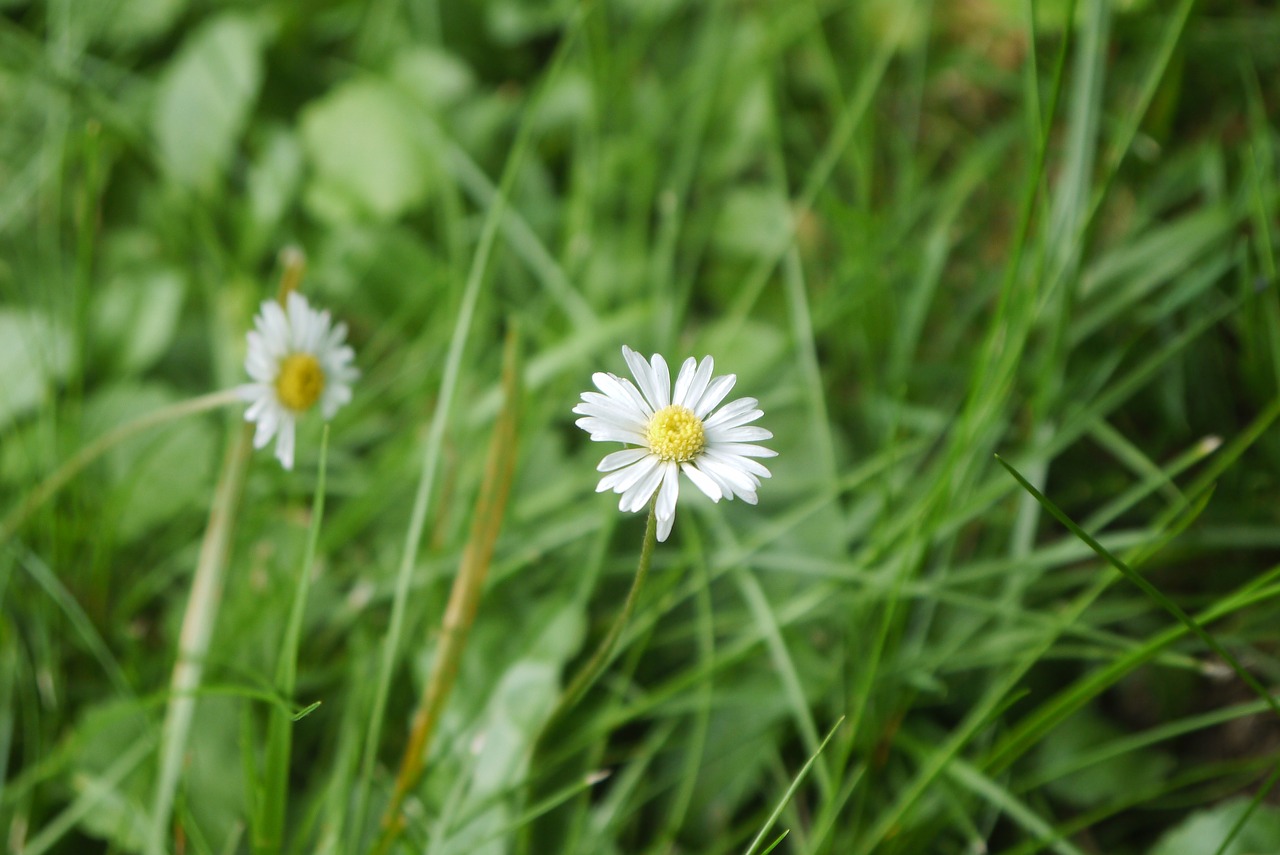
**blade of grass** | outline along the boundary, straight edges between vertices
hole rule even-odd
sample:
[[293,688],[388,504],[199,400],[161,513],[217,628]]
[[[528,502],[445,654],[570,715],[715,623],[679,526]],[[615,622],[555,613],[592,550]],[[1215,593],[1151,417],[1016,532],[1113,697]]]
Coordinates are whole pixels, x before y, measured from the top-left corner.
[[[998,712],[1010,704],[1017,687],[1025,675],[1051,648],[1054,643],[1109,586],[1113,577],[1103,577],[1078,597],[1069,608],[1056,615],[1056,620],[1036,642],[1027,645],[1024,651],[986,691],[980,700],[971,706],[968,714],[940,746],[927,756],[912,782],[903,790],[890,808],[881,810],[878,820],[860,839],[856,852],[860,855],[868,855],[896,828],[908,811],[925,793],[929,786]],[[1002,748],[1013,744],[1017,751],[1006,749],[999,763],[987,762],[986,769],[997,771],[1027,748],[1029,743],[1024,730],[1020,744],[1007,739],[1001,742],[994,753],[999,756]],[[1184,526],[1196,517],[1194,510],[1183,521]]]
[[134,770],[139,766],[154,747],[154,740],[142,739],[122,751],[120,755],[100,777],[91,781],[70,804],[22,847],[22,855],[42,855],[70,833],[74,827],[104,798]]
[[744,855],[752,855],[768,833],[805,778],[809,771],[845,719],[842,715],[835,723],[815,751],[797,773],[789,786],[755,837],[744,851]]
[[739,566],[732,573],[733,579],[747,604],[757,626],[761,628],[775,669],[782,684],[793,718],[808,751],[815,759],[815,774],[824,801],[831,797],[833,788],[830,771],[819,757],[820,747],[816,727],[793,660],[781,633],[775,614],[769,605],[768,600],[755,577]]
[[[799,210],[812,209],[819,193],[827,183],[841,158],[846,155],[852,138],[872,104],[876,93],[892,59],[898,51],[916,11],[914,1],[910,7],[899,11],[893,33],[879,45],[879,50],[867,65],[858,85],[841,112],[821,153],[807,173],[792,208]],[[790,217],[787,224],[785,239],[779,235],[777,251],[759,262],[750,272],[728,313],[731,327],[740,327],[767,286],[772,274],[795,237],[796,217]]]
[[402,639],[409,591],[442,456],[445,430],[450,418],[465,348],[471,334],[472,321],[482,284],[489,269],[498,232],[512,187],[531,144],[537,107],[546,91],[557,78],[577,29],[576,25],[566,32],[520,124],[496,194],[488,208],[458,310],[446,357],[438,401],[424,444],[421,471],[396,575],[390,620],[383,640],[355,798],[356,802],[349,849],[354,851],[360,848],[358,841],[363,833],[392,676]]
[[716,654],[714,611],[710,591],[710,572],[699,527],[692,524],[686,528],[685,539],[693,556],[692,562],[703,582],[695,597],[697,620],[695,631],[700,669],[705,669],[707,676],[695,686],[697,705],[693,714],[694,718],[684,750],[685,760],[663,827],[652,851],[669,851],[675,844],[678,832],[687,815],[695,793],[702,757],[706,747],[713,697],[713,670]]
[[[1044,819],[1029,805],[1008,789],[980,771],[962,758],[954,758],[947,768],[947,777],[993,806],[1028,833],[1034,836],[1041,847],[1065,855],[1085,855],[1080,848],[1063,839],[1063,835]],[[899,739],[908,749],[922,755],[926,752],[925,743],[915,738],[900,734]]]
[[471,529],[445,611],[434,665],[413,723],[390,801],[383,815],[380,834],[371,851],[380,855],[388,851],[404,827],[403,803],[424,772],[430,741],[454,684],[463,652],[486,582],[495,545],[502,525],[514,475],[519,428],[520,372],[518,337],[513,332],[508,334],[503,363],[503,382],[505,401],[494,426],[484,472],[472,519]]
[[1257,788],[1247,807],[1241,814],[1215,851],[1214,855],[1225,855],[1229,847],[1243,829],[1250,818],[1256,810],[1263,802],[1270,791],[1280,779],[1280,762],[1273,767],[1266,781]]
[[1087,222],[1092,221],[1098,213],[1123,162],[1128,153],[1165,77],[1171,60],[1195,5],[1196,0],[1182,0],[1172,13],[1160,16],[1166,25],[1133,108],[1118,111],[1120,126],[1112,152],[1102,171],[1102,178],[1092,200]]
[[784,830],[766,849],[762,850],[761,855],[768,855],[788,836],[789,832],[788,830]]
[[1265,711],[1267,706],[1263,700],[1255,700],[1162,724],[1139,733],[1118,738],[1071,756],[1067,762],[1035,770],[1032,774],[1019,779],[1017,789],[1021,792],[1030,792],[1080,771],[1186,735],[1252,716]]
[[134,697],[134,691],[118,661],[99,632],[74,596],[39,556],[28,551],[18,556],[18,563],[60,608],[93,657],[98,661],[116,693],[125,697]]
[[1267,702],[1272,712],[1280,719],[1280,705],[1257,679],[1242,666],[1234,655],[1224,647],[1193,618],[1152,584],[1082,529],[1054,503],[1037,490],[1010,464],[997,454],[998,461],[1050,514],[1137,587],[1150,599],[1173,616],[1227,663],[1246,685]]

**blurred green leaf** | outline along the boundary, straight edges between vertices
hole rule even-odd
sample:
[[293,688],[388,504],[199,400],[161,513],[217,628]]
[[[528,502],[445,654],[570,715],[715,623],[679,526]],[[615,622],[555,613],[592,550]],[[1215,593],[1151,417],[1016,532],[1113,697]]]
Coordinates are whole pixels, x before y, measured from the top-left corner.
[[75,359],[76,348],[69,330],[62,324],[38,310],[0,310],[0,365],[4,366],[4,380],[0,385],[0,429],[38,405],[52,385],[66,378]]
[[[131,538],[182,513],[207,504],[212,488],[215,441],[213,428],[204,420],[189,419],[147,431],[117,446],[106,457],[107,470],[114,489],[111,500],[115,515],[114,525],[119,537]],[[85,419],[94,437],[133,418],[172,403],[177,398],[165,388],[155,385],[137,387],[116,386],[99,393],[86,403]]]
[[163,166],[170,176],[183,185],[209,193],[214,190],[227,169],[259,91],[263,75],[263,33],[260,25],[243,15],[226,13],[205,23],[187,38],[159,82],[153,113],[153,127]]
[[[1122,798],[1129,793],[1156,788],[1175,766],[1173,759],[1162,752],[1150,748],[1140,751],[1126,751],[1074,772],[1056,777],[1047,787],[1056,796],[1078,807],[1091,807]],[[1120,730],[1089,709],[1085,709],[1065,721],[1054,731],[1053,738],[1045,741],[1037,755],[1037,763],[1046,775],[1056,768],[1071,768],[1073,760],[1122,735]]]
[[471,94],[475,87],[475,75],[463,60],[445,51],[426,47],[408,49],[399,54],[392,63],[390,75],[393,80],[410,92],[425,106],[434,110],[443,109],[459,102]]
[[78,792],[94,791],[92,807],[80,820],[81,827],[90,835],[109,841],[126,852],[141,851],[145,840],[147,824],[146,804],[152,785],[149,765],[145,762],[113,785],[107,786],[108,773],[124,750],[149,737],[150,722],[133,701],[113,700],[86,708],[72,735],[74,766],[71,776],[72,787]]
[[[1235,800],[1209,809],[1195,812],[1181,823],[1161,837],[1150,851],[1150,855],[1193,855],[1217,853],[1222,843],[1249,807],[1248,800]],[[1261,805],[1256,808],[1239,833],[1221,855],[1261,855],[1280,851],[1280,807]]]
[[166,33],[174,24],[187,7],[189,0],[115,0],[96,4],[86,4],[87,7],[98,6],[103,12],[105,19],[101,37],[104,42],[115,47],[129,46],[150,41]]
[[105,360],[124,373],[132,374],[149,368],[164,354],[174,337],[185,293],[185,282],[178,271],[159,269],[137,276],[121,276],[111,281],[95,298],[91,311],[93,320],[91,334],[95,349]]
[[776,326],[756,321],[735,322],[726,320],[708,324],[700,337],[701,348],[693,348],[698,356],[707,353],[714,357],[716,374],[733,373],[738,377],[742,385],[736,387],[729,400],[749,393],[741,391],[771,375],[786,359],[787,339]]
[[248,214],[242,226],[248,257],[255,258],[268,247],[284,217],[294,204],[302,181],[304,162],[303,152],[296,134],[279,128],[272,128],[266,135],[266,139],[250,168],[247,177],[247,202]]
[[[117,762],[121,756],[155,736],[154,724],[133,700],[114,700],[88,707],[80,718],[71,737],[73,764],[70,774],[72,788],[81,793],[91,792],[90,808],[80,819],[81,828],[87,833],[110,842],[124,852],[142,852],[146,838],[147,809],[154,785],[154,767],[146,760],[119,776]],[[209,696],[198,701],[187,763],[188,774],[185,780],[185,801],[202,837],[214,842],[214,849],[221,851],[225,840],[237,834],[236,828],[245,810],[238,774],[236,699]]]
[[792,238],[793,227],[791,210],[787,200],[776,190],[760,187],[738,189],[727,196],[716,226],[715,238],[717,247],[727,254],[752,258],[769,258],[779,256],[785,246]]
[[378,80],[364,80],[342,85],[307,107],[302,116],[302,140],[315,174],[306,196],[309,205],[319,217],[337,221],[368,218],[393,219],[425,201],[434,185],[437,167],[423,128],[411,118],[419,109],[399,89]]

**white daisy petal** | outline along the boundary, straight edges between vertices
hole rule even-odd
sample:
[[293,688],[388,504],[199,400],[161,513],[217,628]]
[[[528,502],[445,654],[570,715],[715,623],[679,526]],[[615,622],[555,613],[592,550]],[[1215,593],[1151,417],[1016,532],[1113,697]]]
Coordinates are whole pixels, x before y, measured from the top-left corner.
[[665,360],[660,354],[654,353],[651,359],[651,366],[653,379],[658,397],[654,404],[659,408],[665,408],[671,404],[671,386],[669,369]]
[[699,466],[705,473],[717,476],[719,481],[731,485],[735,494],[753,491],[757,485],[751,475],[719,461],[704,455],[699,461]]
[[624,345],[623,355],[643,395],[654,411],[664,406],[660,401],[652,367],[637,353]]
[[633,447],[606,454],[597,467],[605,475],[598,481],[597,490],[619,493],[619,509],[625,512],[639,511],[652,501],[658,539],[665,541],[672,529],[679,499],[681,471],[700,491],[713,500],[740,498],[755,505],[761,480],[772,473],[753,458],[775,457],[775,451],[753,443],[773,437],[767,429],[750,424],[763,415],[755,398],[740,398],[715,411],[735,385],[735,375],[713,377],[713,357],[683,360],[673,386],[669,364],[660,353],[646,359],[626,345],[621,351],[635,382],[609,373],[595,373],[592,378],[599,392],[586,391],[572,412],[582,417],[575,422],[596,441],[623,442]]
[[261,308],[262,325],[260,329],[264,340],[273,353],[286,353],[291,335],[289,321],[284,309],[276,301],[266,301]]
[[293,418],[286,416],[282,421],[279,428],[276,447],[276,456],[285,470],[293,469],[295,438],[295,423]]
[[760,478],[771,478],[771,472],[756,460],[745,456],[725,453],[715,447],[711,447],[704,453],[708,457],[730,466],[741,469]]
[[709,497],[712,501],[717,502],[723,497],[723,492],[716,483],[692,463],[687,462],[681,464],[681,470],[699,490]]
[[697,417],[703,419],[718,405],[733,387],[736,381],[736,375],[724,375],[711,381],[695,407],[691,407]]
[[608,472],[633,464],[649,455],[648,449],[640,448],[638,449],[627,449],[611,453],[605,456],[597,467],[597,471]]
[[242,384],[236,388],[236,393],[239,398],[247,403],[254,403],[266,394],[262,384],[258,383]]
[[717,468],[707,467],[707,458],[699,458],[699,471],[717,487],[723,498],[731,501],[736,495],[733,485],[720,476],[720,470]]
[[659,461],[655,458],[647,456],[632,465],[623,467],[607,474],[601,479],[596,488],[597,493],[611,490],[616,493],[624,493],[646,476],[657,466]]
[[256,450],[263,448],[277,432],[280,421],[280,415],[277,409],[269,406],[263,406],[256,418],[255,434],[253,443]]
[[[656,465],[656,459],[655,464],[634,484],[623,493],[620,502],[620,509],[627,511],[638,511],[647,505],[654,492],[660,486],[664,473],[663,467]],[[636,464],[640,466],[644,464]]]
[[331,420],[340,408],[350,402],[352,398],[352,392],[350,386],[335,384],[332,388],[326,389],[321,400],[321,410],[324,420]]
[[577,426],[589,432],[593,441],[611,441],[622,442],[635,445],[645,445],[645,440],[644,436],[632,430],[596,417],[585,417],[574,422]]
[[751,422],[763,415],[762,411],[757,409],[758,403],[757,399],[748,397],[738,399],[722,407],[708,418],[706,420],[706,428],[721,427],[727,427]]
[[248,345],[245,362],[245,368],[250,377],[256,381],[262,383],[270,382],[275,376],[278,366],[278,359],[270,355],[261,335],[258,331],[252,330],[247,333]]
[[686,397],[697,370],[697,360],[691,357],[685,360],[679,372],[672,397],[672,404],[679,406],[686,406]]
[[656,529],[656,539],[660,542],[665,542],[670,534],[674,521],[674,515],[666,519],[658,519]]
[[593,375],[593,381],[600,390],[610,399],[620,406],[632,409],[642,419],[646,419],[653,415],[654,410],[646,401],[638,389],[629,381],[611,374],[600,372]]
[[691,410],[696,410],[696,405],[704,394],[711,379],[714,367],[714,359],[710,356],[706,356],[699,364],[687,390],[682,405]]
[[257,397],[253,399],[246,411],[245,416],[245,421],[257,421],[260,416],[269,408],[275,406],[273,401],[269,394],[263,393],[259,393]]
[[777,451],[753,444],[732,443],[719,443],[714,447],[723,452],[744,457],[773,457],[777,456]]
[[663,473],[663,481],[657,495],[655,510],[658,519],[669,519],[674,518],[679,491],[679,466],[674,462],[667,462],[662,465]]
[[[623,426],[627,427],[641,433],[645,430],[648,419],[641,415],[634,413],[630,407],[621,405],[613,400],[601,395],[595,395],[600,400],[586,400],[574,407],[573,412],[580,415],[591,416]],[[584,397],[589,394],[596,393],[584,393]]]
[[727,428],[721,427],[708,429],[706,433],[708,441],[716,444],[748,442],[771,439],[773,436],[771,432],[764,428],[752,425],[741,425],[735,427]]
[[346,322],[339,322],[332,327],[328,332],[328,336],[325,343],[325,347],[332,352],[337,353],[345,352],[351,355],[347,358],[353,358],[353,353],[350,347],[344,346],[348,328]]

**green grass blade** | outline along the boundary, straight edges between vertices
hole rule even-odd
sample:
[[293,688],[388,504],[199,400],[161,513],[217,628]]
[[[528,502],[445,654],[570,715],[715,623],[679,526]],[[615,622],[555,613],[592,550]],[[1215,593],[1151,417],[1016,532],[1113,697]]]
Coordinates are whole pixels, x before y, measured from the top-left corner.
[[1055,504],[1033,486],[1013,467],[997,454],[997,460],[1050,514],[1137,587],[1150,599],[1174,617],[1226,662],[1245,684],[1268,703],[1269,708],[1280,719],[1280,705],[1252,674],[1199,623],[1148,581],[1082,529]]

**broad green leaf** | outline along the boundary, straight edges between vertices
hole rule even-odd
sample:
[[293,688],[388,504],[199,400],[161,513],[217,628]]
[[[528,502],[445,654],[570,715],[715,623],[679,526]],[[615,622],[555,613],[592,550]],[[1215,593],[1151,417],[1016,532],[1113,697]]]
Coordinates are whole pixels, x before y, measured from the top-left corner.
[[[213,428],[202,418],[191,418],[145,431],[114,448],[106,457],[108,475],[114,490],[110,495],[114,526],[118,535],[125,538],[134,537],[177,515],[206,505],[211,492],[216,446]],[[114,387],[94,397],[85,407],[88,436],[97,436],[123,423],[174,401],[172,393],[162,387],[152,385],[140,387]]]
[[[117,771],[119,757],[157,736],[156,723],[133,701],[110,700],[87,708],[72,733],[73,766],[69,771],[71,788],[78,793],[89,793],[91,807],[80,820],[81,829],[87,834],[109,841],[124,852],[142,852],[155,773],[149,757],[120,776]],[[184,781],[185,800],[202,836],[214,842],[218,851],[244,817],[244,800],[238,775],[236,699],[206,696],[198,701]]]
[[[1236,824],[1249,808],[1249,800],[1240,799],[1218,805],[1212,808],[1195,812],[1160,838],[1150,851],[1150,855],[1213,855],[1227,838]],[[1260,805],[1253,812],[1243,827],[1221,855],[1261,855],[1280,851],[1280,808],[1268,805]]]
[[426,47],[407,50],[396,57],[389,74],[393,80],[421,101],[423,105],[435,110],[442,109],[457,103],[472,93],[475,87],[475,78],[471,69],[459,58],[445,51]]
[[91,334],[96,350],[111,364],[123,372],[134,373],[150,367],[163,355],[173,340],[185,292],[185,282],[178,271],[159,269],[135,276],[121,276],[113,280],[97,295],[91,310],[93,319]]
[[98,4],[86,4],[85,11],[96,6],[101,7],[106,18],[101,34],[102,40],[113,47],[129,46],[150,41],[164,34],[170,29],[187,7],[189,0],[115,0]]
[[738,189],[728,196],[716,225],[715,240],[717,248],[729,255],[754,258],[776,258],[792,237],[793,216],[786,198],[776,191],[761,187]]
[[421,109],[396,88],[378,80],[364,80],[343,85],[307,107],[302,116],[303,145],[315,172],[306,197],[310,207],[322,218],[338,221],[369,218],[393,219],[425,201],[435,181],[436,160],[424,127],[415,117]]
[[249,248],[248,257],[257,257],[265,248],[273,246],[272,241],[281,222],[294,204],[302,182],[304,160],[301,145],[296,134],[279,128],[273,128],[267,133],[265,141],[247,173],[247,215],[242,225],[244,238]]
[[227,170],[259,90],[263,74],[263,34],[260,26],[242,15],[227,13],[206,23],[189,36],[160,80],[153,112],[153,127],[164,169],[176,182],[207,193],[214,191]]
[[[1047,787],[1054,795],[1078,807],[1092,807],[1121,799],[1129,793],[1156,788],[1171,771],[1175,764],[1172,758],[1162,752],[1150,749],[1118,754],[1056,778]],[[1073,760],[1120,736],[1121,732],[1100,716],[1086,709],[1068,719],[1053,731],[1052,738],[1045,740],[1037,756],[1040,767],[1047,775],[1052,769],[1073,769]]]
[[90,793],[92,807],[80,820],[81,829],[92,836],[109,841],[125,851],[141,851],[146,836],[147,816],[145,806],[151,790],[150,764],[145,761],[109,785],[117,758],[127,749],[148,738],[150,723],[137,705],[131,701],[112,700],[90,707],[84,712],[73,733],[74,765],[71,774],[72,789],[79,793]]
[[74,361],[76,349],[71,333],[64,325],[43,313],[33,310],[0,310],[0,365],[4,366],[4,380],[0,385],[0,429],[37,406],[56,383],[67,377]]

